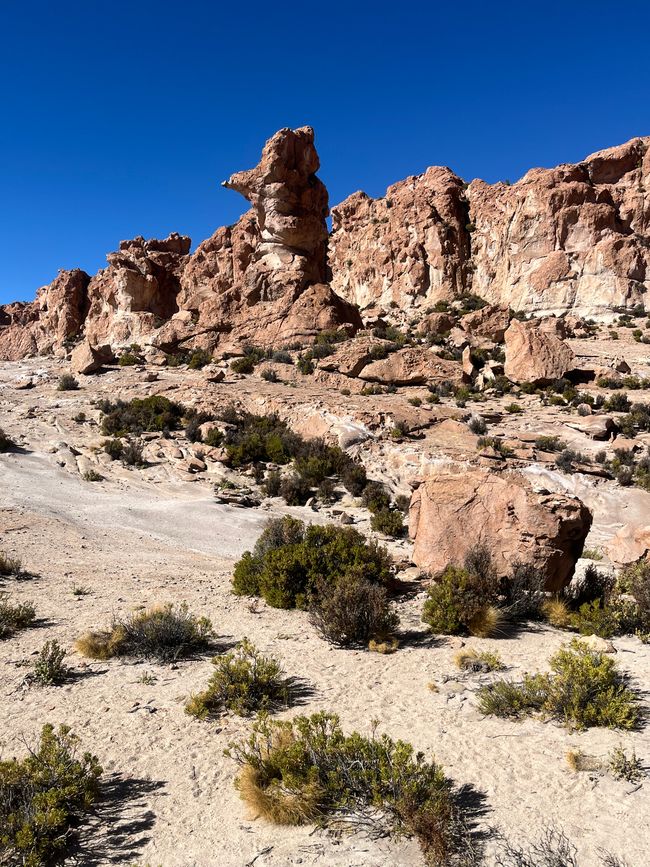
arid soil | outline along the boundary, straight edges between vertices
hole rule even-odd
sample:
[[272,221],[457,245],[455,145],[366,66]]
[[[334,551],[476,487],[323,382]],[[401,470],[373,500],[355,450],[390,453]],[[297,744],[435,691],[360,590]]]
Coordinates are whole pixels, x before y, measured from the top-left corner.
[[[531,447],[535,435],[558,435],[585,455],[616,447],[616,440],[596,441],[570,426],[581,418],[541,404],[537,396],[517,394],[523,414],[505,413],[512,394],[460,409],[451,398],[432,406],[413,406],[407,399],[426,394],[426,388],[399,389],[397,393],[363,396],[350,380],[320,371],[307,377],[284,365],[284,384],[230,374],[217,385],[187,368],[111,368],[95,377],[81,377],[78,391],[56,391],[57,378],[69,368],[64,360],[38,359],[0,365],[0,424],[21,448],[0,456],[0,548],[20,558],[30,578],[3,581],[13,600],[33,600],[39,624],[0,643],[2,753],[21,754],[46,721],[68,723],[100,760],[109,782],[92,828],[83,836],[80,863],[213,867],[304,865],[355,867],[422,864],[416,843],[269,825],[250,816],[233,785],[237,766],[222,753],[231,740],[246,735],[251,721],[227,714],[217,722],[200,722],[184,714],[184,699],[205,685],[212,668],[208,658],[168,665],[128,661],[86,662],[72,649],[75,638],[139,607],[169,601],[186,601],[193,612],[210,617],[224,648],[247,636],[263,651],[279,657],[287,673],[305,681],[304,703],[280,716],[327,709],[339,713],[344,728],[368,734],[375,719],[381,731],[406,740],[438,760],[459,786],[467,785],[466,802],[487,842],[486,864],[495,864],[499,833],[518,843],[535,838],[549,825],[561,827],[577,846],[581,867],[600,865],[599,849],[606,849],[633,867],[645,865],[650,857],[650,802],[647,785],[617,781],[605,773],[572,772],[564,757],[571,748],[602,758],[619,744],[650,764],[650,729],[626,733],[601,729],[573,733],[554,723],[530,719],[517,723],[479,715],[474,691],[495,675],[459,673],[452,658],[461,645],[499,651],[511,678],[545,668],[549,656],[571,636],[540,623],[496,639],[432,638],[419,620],[425,589],[411,561],[411,542],[384,539],[411,591],[399,603],[402,639],[399,651],[391,655],[333,648],[318,636],[305,612],[277,610],[230,593],[230,578],[236,558],[253,545],[268,517],[288,513],[309,521],[338,521],[343,513],[369,535],[369,513],[347,494],[331,507],[288,507],[278,497],[252,509],[216,503],[212,486],[225,478],[254,486],[253,480],[206,458],[206,471],[192,473],[187,461],[202,447],[188,443],[183,434],[147,435],[148,468],[129,470],[103,453],[96,399],[161,394],[203,409],[234,402],[256,412],[277,412],[303,435],[324,435],[333,441],[357,440],[348,450],[363,459],[370,477],[385,481],[395,494],[411,492],[411,482],[444,460],[477,460],[477,438],[466,425],[471,411],[489,418],[489,435],[502,434],[515,450],[509,462],[547,489],[576,493],[592,509],[594,522],[586,546],[599,551],[607,568],[611,541],[623,526],[641,528],[650,523],[650,493],[585,473],[564,474]],[[75,677],[63,687],[26,687],[26,666],[47,639],[55,638],[68,650]],[[628,636],[614,641],[617,662],[640,690],[650,691],[650,646]],[[621,342],[569,340],[575,354],[597,354],[603,363],[621,353]],[[648,347],[628,340],[623,352],[634,373],[647,371]],[[398,419],[408,420],[412,435],[396,439],[388,433]],[[92,483],[82,476],[91,467],[105,478]],[[35,384],[26,391],[15,387],[29,375]]]

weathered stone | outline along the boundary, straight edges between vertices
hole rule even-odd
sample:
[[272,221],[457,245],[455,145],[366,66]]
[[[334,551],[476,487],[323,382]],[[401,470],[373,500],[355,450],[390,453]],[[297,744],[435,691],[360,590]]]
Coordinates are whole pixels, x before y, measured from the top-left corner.
[[513,319],[505,334],[505,354],[506,358],[504,367],[505,375],[514,382],[529,382],[540,385],[547,384],[562,378],[571,370],[575,368],[575,358],[571,349],[553,334],[542,330],[536,321],[523,322]]
[[103,365],[112,361],[114,357],[111,349],[109,345],[97,346],[92,346],[86,339],[73,350],[70,361],[72,370],[77,373],[87,375],[99,371]]
[[372,362],[363,368],[359,375],[362,380],[397,385],[422,385],[439,382],[449,382],[456,387],[466,379],[462,367],[458,362],[441,359],[433,351],[419,347],[408,347],[389,354],[387,358]]
[[517,561],[527,563],[541,570],[548,590],[559,590],[570,581],[592,522],[591,513],[579,499],[562,494],[537,493],[521,474],[512,470],[498,471],[458,464],[442,468],[418,487],[412,495],[409,518],[409,532],[414,541],[413,562],[433,575],[451,563],[461,565],[468,550],[478,543],[486,545],[493,556],[495,567],[500,575],[507,576]]

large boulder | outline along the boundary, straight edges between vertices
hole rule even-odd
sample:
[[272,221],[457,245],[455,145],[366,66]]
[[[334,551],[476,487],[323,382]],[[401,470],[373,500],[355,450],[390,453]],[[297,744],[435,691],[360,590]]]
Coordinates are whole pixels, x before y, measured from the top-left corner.
[[496,343],[502,342],[510,321],[510,315],[508,307],[489,305],[482,308],[468,313],[462,317],[460,323],[463,330],[473,337],[483,338]]
[[513,319],[505,334],[505,375],[513,382],[529,382],[539,385],[548,384],[563,377],[576,367],[575,357],[569,346],[552,333],[543,329],[537,321],[524,322]]
[[70,365],[72,370],[76,373],[87,375],[94,373],[100,370],[103,365],[113,360],[114,355],[111,349],[110,345],[94,346],[90,344],[86,339],[73,350],[71,356]]
[[442,359],[431,350],[421,347],[406,347],[390,354],[387,358],[375,361],[362,368],[359,377],[363,380],[399,386],[420,385],[448,382],[454,386],[462,384],[467,379],[462,367],[458,362]]
[[569,584],[592,522],[591,512],[579,499],[564,494],[535,491],[529,481],[516,471],[496,471],[480,467],[453,465],[439,470],[435,475],[425,480],[412,494],[409,519],[409,531],[414,543],[413,561],[421,568],[433,574],[439,572],[449,564],[461,564],[468,550],[478,543],[486,545],[492,554],[498,573],[507,577],[516,561],[527,563],[543,571],[548,591],[556,591]]

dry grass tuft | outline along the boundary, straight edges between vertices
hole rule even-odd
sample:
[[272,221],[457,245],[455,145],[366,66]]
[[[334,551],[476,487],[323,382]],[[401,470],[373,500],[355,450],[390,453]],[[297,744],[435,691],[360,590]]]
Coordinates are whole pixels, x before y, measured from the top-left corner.
[[473,648],[466,648],[455,653],[454,661],[459,669],[477,672],[486,672],[503,670],[504,666],[498,653],[493,653],[488,651],[478,652]]
[[92,631],[85,634],[75,641],[74,648],[83,656],[94,659],[105,660],[120,654],[120,643],[124,641],[124,632],[117,627],[110,631]]
[[322,799],[322,790],[316,781],[303,785],[297,792],[284,789],[280,781],[266,782],[259,770],[250,765],[244,765],[237,778],[236,786],[243,801],[247,804],[255,818],[260,817],[272,823],[280,825],[302,825],[315,821],[319,815],[319,805]]
[[501,631],[504,623],[504,619],[500,610],[492,605],[488,605],[477,612],[468,623],[469,632],[479,638],[488,638],[493,637]]
[[369,651],[384,654],[391,654],[397,651],[399,647],[399,640],[394,637],[385,640],[371,639],[368,646]]
[[569,750],[566,754],[566,760],[571,770],[575,772],[594,771],[602,770],[602,762],[592,756],[586,754],[579,750]]
[[571,613],[569,607],[562,599],[554,598],[545,602],[542,609],[543,613],[549,624],[559,629],[563,629],[569,626],[571,619]]

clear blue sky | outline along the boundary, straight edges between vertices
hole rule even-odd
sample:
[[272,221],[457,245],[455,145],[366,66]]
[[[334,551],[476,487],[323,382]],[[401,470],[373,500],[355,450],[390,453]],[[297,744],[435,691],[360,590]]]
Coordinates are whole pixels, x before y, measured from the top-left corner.
[[229,173],[255,165],[264,139],[283,126],[313,125],[332,204],[359,188],[380,196],[388,184],[435,164],[449,165],[464,178],[517,179],[531,166],[578,160],[595,150],[650,132],[650,5],[647,0],[536,2],[354,2],[223,2],[203,0],[3,0],[0,36],[0,71],[2,78],[0,157],[0,302],[32,298],[37,287],[53,279],[59,268],[81,267],[93,274],[122,238],[163,236],[174,230],[191,235],[194,245],[245,211],[245,200],[218,185]]

